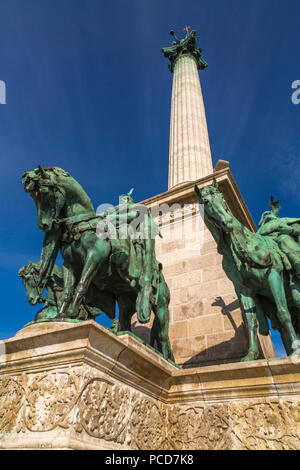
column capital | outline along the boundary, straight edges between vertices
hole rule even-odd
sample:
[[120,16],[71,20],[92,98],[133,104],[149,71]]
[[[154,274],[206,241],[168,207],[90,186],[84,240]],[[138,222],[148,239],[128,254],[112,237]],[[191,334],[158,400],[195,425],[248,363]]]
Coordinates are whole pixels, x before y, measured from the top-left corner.
[[196,61],[198,69],[205,69],[208,65],[202,57],[202,49],[197,47],[196,36],[196,31],[192,30],[191,32],[186,34],[185,38],[179,40],[175,35],[173,30],[171,30],[170,33],[175,39],[170,47],[162,48],[162,52],[166,58],[170,60],[169,68],[172,74],[174,71],[174,66],[176,61],[180,56],[185,55],[190,55],[194,57]]

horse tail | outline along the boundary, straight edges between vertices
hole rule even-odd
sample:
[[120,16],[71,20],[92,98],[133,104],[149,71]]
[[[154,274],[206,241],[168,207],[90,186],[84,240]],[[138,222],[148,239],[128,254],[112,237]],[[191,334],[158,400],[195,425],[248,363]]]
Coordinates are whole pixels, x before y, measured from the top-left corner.
[[146,284],[141,290],[138,295],[137,298],[136,303],[137,317],[139,322],[143,324],[148,322],[150,321],[151,313],[151,304],[152,288],[151,284]]

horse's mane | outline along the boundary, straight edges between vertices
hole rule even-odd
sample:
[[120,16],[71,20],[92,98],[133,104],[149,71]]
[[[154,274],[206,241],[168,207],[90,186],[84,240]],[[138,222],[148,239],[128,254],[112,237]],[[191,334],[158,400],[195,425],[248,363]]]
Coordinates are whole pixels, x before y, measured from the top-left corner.
[[24,266],[19,270],[18,275],[19,277],[23,277],[33,272],[34,271],[38,273],[39,273],[40,267],[40,262],[31,262],[30,260],[29,264]]
[[[40,262],[32,262],[30,261],[28,265],[23,266],[19,271],[18,275],[21,277],[25,276],[34,272],[38,274],[40,271]],[[62,275],[62,270],[56,265],[54,265],[53,269],[49,277],[53,277],[53,275],[61,277]]]
[[22,178],[23,183],[26,191],[32,194],[37,195],[42,185],[43,186],[52,186],[59,188],[60,185],[78,196],[84,204],[94,210],[92,203],[89,197],[81,185],[67,172],[61,168],[55,166],[43,168],[39,166],[38,168],[30,172],[25,171]]
[[53,173],[57,176],[65,178],[69,177],[72,178],[70,174],[61,168],[59,167],[54,166],[52,167],[47,167],[43,169],[47,172]]

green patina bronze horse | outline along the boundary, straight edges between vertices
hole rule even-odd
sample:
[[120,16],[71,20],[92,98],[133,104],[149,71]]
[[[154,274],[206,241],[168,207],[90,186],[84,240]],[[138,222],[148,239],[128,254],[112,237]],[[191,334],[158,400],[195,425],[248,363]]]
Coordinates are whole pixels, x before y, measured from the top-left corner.
[[[57,318],[62,319],[79,319],[80,305],[91,306],[106,313],[110,318],[114,318],[116,301],[118,301],[120,330],[130,330],[130,319],[136,311],[139,322],[148,323],[152,310],[156,317],[158,347],[166,359],[174,360],[168,337],[169,315],[168,307],[170,299],[169,289],[164,279],[161,265],[155,258],[155,239],[149,234],[153,232],[153,223],[149,211],[142,213],[142,206],[135,205],[130,195],[124,196],[114,215],[117,225],[115,232],[117,236],[111,236],[110,213],[104,213],[98,217],[89,198],[79,183],[74,180],[68,173],[58,167],[44,168],[40,167],[32,172],[25,171],[22,178],[25,190],[33,197],[37,210],[38,227],[45,233],[41,258],[40,272],[37,286],[41,295],[54,266],[59,248],[64,260],[63,270],[64,284],[62,299]],[[129,227],[130,222],[135,223],[136,232],[132,238]],[[99,222],[102,228],[98,234]]]
[[[37,314],[34,321],[47,320],[56,318],[62,303],[63,287],[63,271],[56,265],[54,265],[53,269],[48,278],[45,288],[47,297],[41,296],[39,287],[38,286],[38,282],[40,275],[40,270],[41,266],[40,262],[30,262],[28,265],[24,266],[20,269],[18,274],[21,278],[27,294],[28,301],[32,306],[43,303],[45,304],[41,310]],[[87,320],[93,317],[83,304],[80,307],[79,318],[82,320]],[[98,309],[97,315],[102,312]]]
[[195,185],[195,191],[199,199],[199,203],[204,205],[204,219],[218,246],[218,252],[223,255],[223,268],[228,277],[232,281],[245,314],[249,333],[249,351],[243,361],[254,360],[259,357],[257,330],[258,325],[261,334],[266,335],[270,333],[267,318],[271,319],[272,327],[279,330],[288,355],[300,354],[299,338],[300,326],[300,283],[286,256],[272,238],[252,232],[240,223],[229,211],[218,188],[216,180],[212,185],[201,190]]

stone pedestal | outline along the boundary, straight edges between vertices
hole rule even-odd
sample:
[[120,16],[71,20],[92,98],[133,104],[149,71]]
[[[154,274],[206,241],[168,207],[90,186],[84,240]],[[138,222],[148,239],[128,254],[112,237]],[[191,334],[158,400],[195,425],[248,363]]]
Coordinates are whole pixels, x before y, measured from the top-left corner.
[[77,324],[47,323],[34,325],[24,328],[13,338],[0,342],[0,449],[175,449],[299,449],[300,417],[299,395],[300,383],[300,357],[257,361],[180,370],[165,360],[151,349],[129,335],[118,336],[92,321]]

